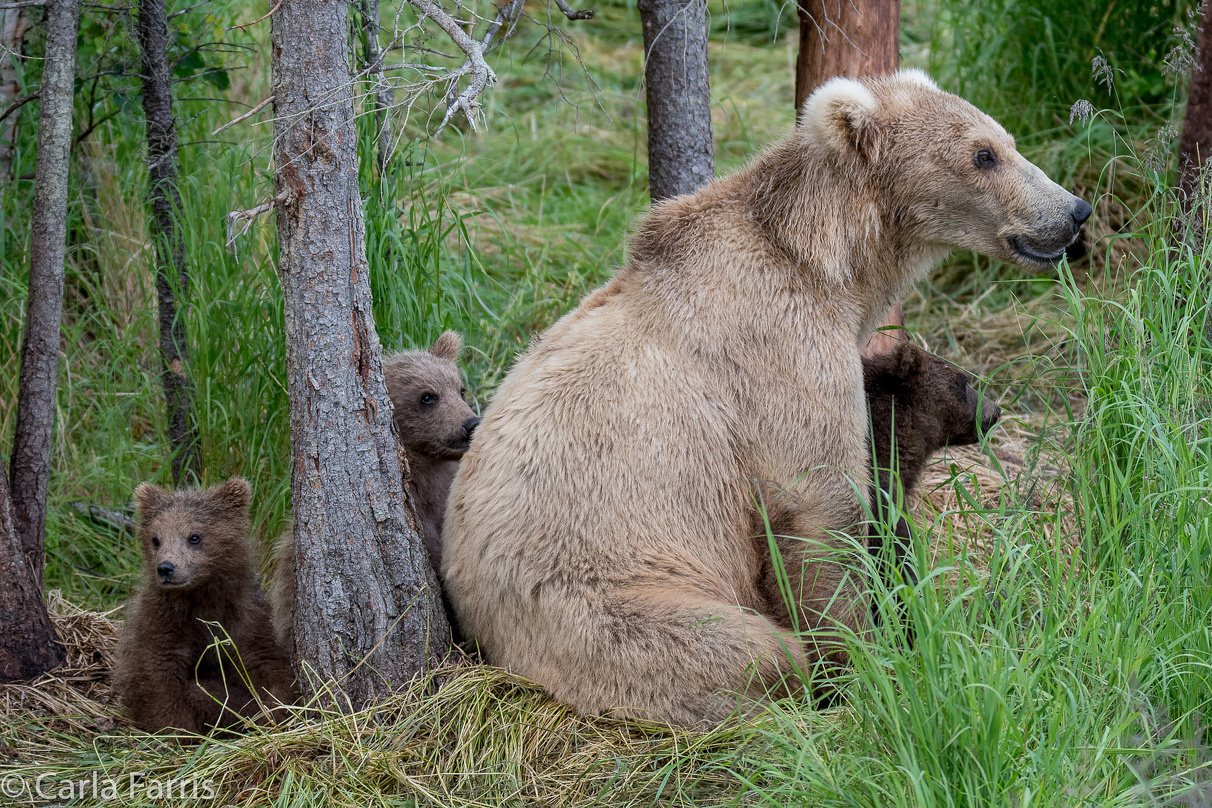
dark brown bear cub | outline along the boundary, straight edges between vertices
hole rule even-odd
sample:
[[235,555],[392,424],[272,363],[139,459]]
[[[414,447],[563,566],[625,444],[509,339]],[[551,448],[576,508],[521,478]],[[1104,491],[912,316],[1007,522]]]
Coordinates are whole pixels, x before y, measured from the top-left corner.
[[[252,571],[249,543],[250,484],[239,477],[208,489],[187,489],[174,493],[144,482],[135,492],[144,562],[144,584],[128,602],[113,674],[113,688],[138,725],[149,732],[172,729],[201,733],[217,726],[224,728],[261,712],[252,689],[265,705],[290,704],[296,699],[288,659],[275,641],[268,602]],[[230,637],[235,647],[226,646],[216,653],[215,637]]]
[[[889,503],[896,500],[896,484],[906,496],[914,489],[930,456],[944,447],[977,443],[999,420],[1001,412],[996,404],[985,401],[973,387],[967,373],[905,341],[890,353],[863,360],[865,392],[868,400],[875,467],[870,502],[877,524],[889,525]],[[894,561],[909,581],[913,580],[912,572],[904,567],[904,557],[910,538],[908,523],[901,517],[893,529],[895,536]],[[868,547],[873,554],[882,554],[887,528],[877,527],[872,533]]]

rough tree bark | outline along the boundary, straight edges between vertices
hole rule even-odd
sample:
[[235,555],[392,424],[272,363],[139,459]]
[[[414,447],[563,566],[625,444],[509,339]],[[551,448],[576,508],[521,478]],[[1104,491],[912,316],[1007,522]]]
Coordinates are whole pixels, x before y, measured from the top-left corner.
[[47,31],[40,98],[41,104],[32,220],[31,260],[17,404],[17,421],[11,463],[13,523],[40,588],[42,580],[45,528],[63,298],[69,156],[72,134],[73,92],[79,0],[48,0],[46,7]]
[[374,327],[358,178],[352,80],[348,64],[347,0],[282,0],[272,18],[275,188],[278,199],[279,271],[284,296],[291,425],[295,582],[292,658],[304,689],[314,691],[326,680],[338,680],[354,707],[409,680],[444,657],[451,641],[436,577],[431,569],[401,482],[405,459],[398,443],[382,373],[380,344]]
[[11,516],[8,479],[0,466],[0,682],[18,681],[32,678],[61,664],[65,657],[65,651],[49,618],[42,596],[41,587],[36,580],[14,528]]
[[368,75],[374,83],[373,100],[376,126],[377,163],[381,177],[385,175],[392,151],[393,139],[390,111],[392,104],[392,90],[383,70],[383,57],[378,42],[379,20],[379,7],[378,0],[361,0],[360,13],[362,25],[364,68],[368,70]]
[[639,0],[638,7],[641,17],[645,49],[645,76],[648,128],[648,156],[650,195],[653,202],[694,191],[714,178],[709,76],[707,60],[707,25],[705,0]]
[[1197,188],[1200,170],[1212,152],[1212,23],[1212,3],[1205,2],[1201,6],[1200,29],[1196,39],[1196,51],[1180,143],[1179,166],[1179,186],[1188,198]]
[[177,135],[173,114],[172,75],[168,60],[167,14],[164,0],[140,0],[137,30],[141,53],[142,99],[146,122],[150,182],[149,195],[153,213],[160,350],[162,363],[161,380],[165,395],[173,477],[176,484],[200,483],[202,470],[199,439],[194,418],[195,406],[194,388],[188,373],[188,339],[184,314],[178,309],[177,300],[187,300],[189,284],[183,238],[178,226],[181,204],[177,180],[178,170]]
[[[796,68],[795,102],[798,117],[805,101],[818,86],[834,76],[859,77],[892,73],[899,67],[899,22],[900,0],[799,0],[800,42]],[[893,350],[903,337],[904,317],[902,304],[898,302],[891,307],[878,328],[892,327],[899,330],[876,331],[862,353],[867,357]]]
[[[16,61],[21,53],[27,19],[23,8],[9,8],[0,11],[0,44],[7,52],[0,56],[0,109],[4,109],[18,97],[20,90]],[[10,179],[19,116],[13,113],[0,126],[0,183]]]

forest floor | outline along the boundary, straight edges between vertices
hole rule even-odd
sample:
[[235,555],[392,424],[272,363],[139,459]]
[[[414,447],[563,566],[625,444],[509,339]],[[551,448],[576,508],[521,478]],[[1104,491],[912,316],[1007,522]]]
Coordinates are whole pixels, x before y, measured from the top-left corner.
[[[1201,723],[1212,709],[1212,375],[1206,247],[1170,239],[1173,206],[1130,153],[1090,147],[1089,134],[1018,136],[1024,152],[1095,205],[1087,258],[1054,272],[1034,273],[958,254],[904,301],[912,339],[973,373],[1006,414],[986,445],[943,453],[929,469],[912,510],[928,572],[906,611],[918,638],[907,648],[891,606],[888,633],[859,644],[840,705],[822,711],[794,701],[705,733],[576,716],[527,682],[463,659],[362,714],[300,715],[280,727],[186,743],[134,731],[109,698],[108,679],[121,605],[137,581],[139,551],[132,536],[78,515],[74,502],[126,509],[138,481],[167,479],[139,128],[118,117],[81,145],[74,219],[48,550],[50,605],[69,652],[68,665],[32,684],[0,686],[0,782],[54,783],[53,802],[105,803],[81,784],[115,782],[125,805],[709,805],[1020,806],[1212,804],[1212,776]],[[482,407],[528,340],[609,277],[625,255],[626,237],[647,205],[640,32],[632,9],[608,3],[594,29],[566,27],[577,49],[552,62],[537,28],[502,53],[484,134],[450,131],[435,144],[407,128],[395,170],[367,188],[368,243],[379,333],[386,349],[424,346],[447,327],[465,333],[468,388]],[[269,190],[268,126],[253,120],[235,127],[224,147],[186,148],[182,160],[194,302],[189,321],[208,483],[239,472],[254,482],[256,541],[268,549],[289,511],[289,451],[280,296],[273,273],[273,223],[262,220],[225,250],[224,213],[261,203]],[[717,174],[733,170],[791,128],[793,44],[722,33],[711,44]],[[5,257],[0,274],[0,436],[12,433],[23,276],[15,258]],[[251,29],[248,69],[234,74],[227,98],[253,105],[268,95],[267,30]],[[905,65],[931,65],[931,23],[912,17],[927,4],[906,4]],[[187,107],[198,140],[244,108]],[[5,199],[7,255],[19,255],[21,212]],[[15,802],[42,804],[27,789]]]

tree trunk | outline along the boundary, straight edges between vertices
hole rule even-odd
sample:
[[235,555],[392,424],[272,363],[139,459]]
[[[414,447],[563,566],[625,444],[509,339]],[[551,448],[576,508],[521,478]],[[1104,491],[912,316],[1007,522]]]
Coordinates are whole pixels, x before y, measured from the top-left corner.
[[65,651],[49,618],[42,596],[41,587],[36,580],[23,548],[15,532],[11,516],[8,479],[0,466],[0,683],[30,679],[61,664],[65,657]]
[[383,56],[378,43],[379,21],[378,0],[361,0],[360,13],[362,27],[364,54],[364,68],[368,70],[368,76],[374,83],[374,107],[376,127],[377,160],[380,176],[385,176],[393,148],[393,138],[390,114],[393,93],[383,69]]
[[638,7],[641,17],[645,49],[645,78],[648,125],[648,158],[650,195],[653,202],[694,191],[714,178],[709,76],[707,58],[707,24],[705,0],[639,0]]
[[796,102],[797,115],[813,90],[830,78],[837,76],[860,77],[892,73],[899,67],[899,0],[800,0],[799,8],[800,30],[800,45],[796,68]]
[[[22,8],[11,8],[0,11],[0,44],[6,52],[0,56],[0,109],[4,109],[19,97],[20,89],[16,61],[23,51],[22,45],[26,26],[26,17]],[[11,176],[19,114],[14,112],[0,126],[0,183],[8,181]]]
[[1196,42],[1196,51],[1180,143],[1179,166],[1179,187],[1188,197],[1197,190],[1200,171],[1212,152],[1212,23],[1212,5],[1203,2],[1202,7],[1200,27]]
[[[899,67],[899,22],[900,0],[799,0],[800,44],[796,68],[795,101],[798,117],[805,101],[818,86],[834,76],[859,77],[892,73]],[[862,354],[869,357],[892,350],[903,337],[903,330],[887,330],[875,332]],[[890,307],[879,328],[894,327],[904,329],[903,307],[899,302]]]
[[355,708],[416,676],[444,657],[451,641],[439,590],[402,487],[403,453],[397,441],[382,371],[380,345],[373,322],[362,208],[359,193],[352,78],[349,70],[346,0],[282,0],[272,18],[275,187],[278,197],[279,271],[284,297],[291,427],[296,596],[294,608],[292,655],[303,689],[312,690],[337,680]]
[[66,245],[66,212],[73,109],[73,92],[79,0],[49,0],[46,6],[47,31],[40,99],[41,103],[32,220],[31,261],[17,405],[17,419],[12,458],[12,516],[16,532],[28,558],[39,589],[43,576],[45,526],[57,380],[57,361],[60,341]]
[[168,33],[165,0],[140,0],[137,30],[141,50],[142,98],[146,122],[150,182],[149,195],[153,213],[160,349],[162,364],[161,379],[165,394],[173,479],[176,484],[199,484],[201,480],[200,444],[194,419],[195,403],[194,389],[188,373],[188,340],[184,313],[177,306],[177,299],[187,300],[189,283],[182,235],[179,230],[181,205],[178,184],[177,133],[175,127],[171,89],[172,74],[168,61]]

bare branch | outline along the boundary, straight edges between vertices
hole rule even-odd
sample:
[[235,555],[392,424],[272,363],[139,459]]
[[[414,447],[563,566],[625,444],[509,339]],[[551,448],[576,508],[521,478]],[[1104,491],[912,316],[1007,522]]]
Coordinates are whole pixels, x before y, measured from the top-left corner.
[[[235,244],[237,239],[243,236],[251,228],[253,221],[259,216],[272,210],[278,205],[287,201],[287,195],[283,194],[251,209],[232,211],[225,216],[227,237],[226,246],[235,258],[236,255]],[[241,221],[247,221],[240,233],[235,233],[235,227]]]
[[593,18],[596,13],[596,8],[585,10],[580,10],[572,8],[566,0],[554,0],[555,4],[568,20],[581,20]]
[[[448,99],[454,95],[453,101],[449,101],[447,111],[435,135],[441,132],[459,110],[463,110],[472,129],[476,132],[475,112],[480,106],[477,99],[486,89],[495,83],[497,77],[485,60],[480,43],[475,41],[461,28],[459,23],[432,0],[409,0],[410,4],[442,29],[467,58],[463,66],[448,75]],[[460,77],[469,74],[472,78],[466,89],[455,95]]]
[[282,4],[282,0],[278,0],[268,13],[259,18],[248,23],[235,25],[225,29],[225,32],[233,30],[246,28],[256,24],[270,17],[279,9]]
[[270,96],[258,104],[249,111],[241,115],[229,122],[219,127],[211,133],[212,137],[255,115],[274,100],[275,96],[271,94]]

